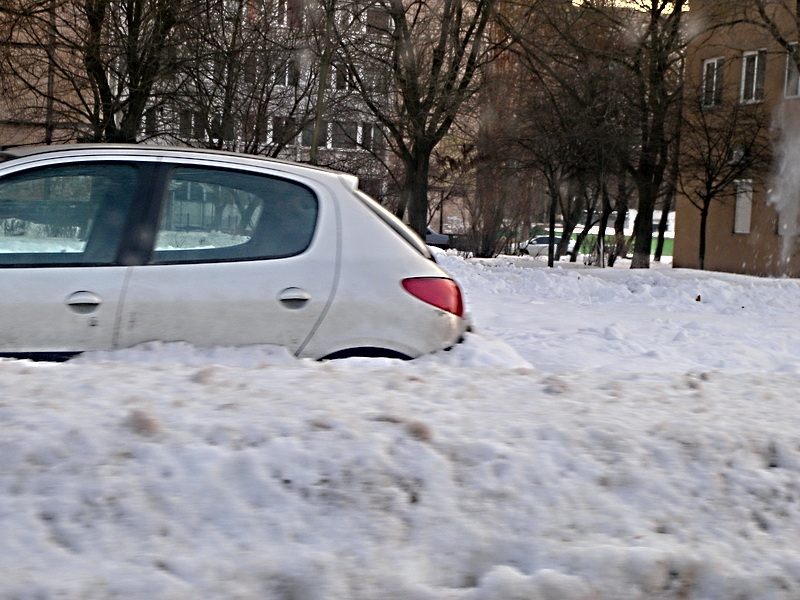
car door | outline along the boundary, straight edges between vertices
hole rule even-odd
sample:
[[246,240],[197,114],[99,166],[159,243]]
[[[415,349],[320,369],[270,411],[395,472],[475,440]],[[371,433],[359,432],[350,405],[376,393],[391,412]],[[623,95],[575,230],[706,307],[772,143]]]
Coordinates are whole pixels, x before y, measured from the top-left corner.
[[80,161],[36,161],[26,168],[8,168],[0,176],[0,324],[0,353],[76,352],[86,350],[111,348],[119,301],[127,267],[118,266],[118,255],[141,179],[140,168],[133,164],[117,161],[93,161],[84,159]]
[[124,347],[152,340],[188,342],[200,346],[236,346],[254,344],[278,344],[295,352],[301,349],[325,311],[336,281],[338,248],[336,213],[324,190],[312,189],[314,185],[258,171],[248,171],[198,163],[166,166],[164,199],[155,237],[155,247],[148,264],[133,267],[125,292],[117,345]]

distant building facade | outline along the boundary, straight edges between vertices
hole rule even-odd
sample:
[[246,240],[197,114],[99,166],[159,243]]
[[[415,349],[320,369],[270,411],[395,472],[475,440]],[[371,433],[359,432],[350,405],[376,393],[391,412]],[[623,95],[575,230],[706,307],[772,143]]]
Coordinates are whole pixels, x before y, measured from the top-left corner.
[[[385,74],[374,72],[374,65],[359,65],[359,72],[343,62],[332,39],[321,45],[321,17],[300,0],[252,0],[242,3],[219,0],[202,13],[163,50],[175,67],[155,83],[134,141],[146,143],[195,146],[257,154],[320,164],[355,173],[368,193],[380,197],[388,192],[387,149],[383,131],[355,91],[354,75],[375,80],[375,95],[390,96]],[[70,7],[53,4],[52,13],[30,19],[26,25],[0,22],[6,68],[0,70],[0,147],[22,145],[96,141],[96,125],[90,122],[93,82],[80,62],[85,32],[65,11]],[[387,15],[356,3],[336,3],[335,25],[366,45],[387,30]],[[126,70],[124,43],[108,43],[102,60],[110,72]],[[126,102],[125,91],[118,92],[120,104]],[[22,7],[26,0],[11,0]]]
[[[792,44],[787,48],[763,27],[743,23],[710,29],[691,44],[687,52],[686,75],[687,107],[693,101],[691,94],[698,94],[701,111],[715,111],[733,103],[743,107],[759,105],[768,115],[768,135],[772,142],[771,164],[734,181],[711,207],[708,215],[704,269],[765,276],[800,276],[800,244],[798,240],[798,218],[800,198],[800,78],[796,61],[791,53],[798,49],[797,24],[784,22],[787,27],[781,34]],[[698,268],[700,213],[687,197],[679,195],[676,208],[676,228],[673,263],[675,267]],[[699,26],[715,25],[712,10],[719,3],[699,0],[692,3],[693,20]]]

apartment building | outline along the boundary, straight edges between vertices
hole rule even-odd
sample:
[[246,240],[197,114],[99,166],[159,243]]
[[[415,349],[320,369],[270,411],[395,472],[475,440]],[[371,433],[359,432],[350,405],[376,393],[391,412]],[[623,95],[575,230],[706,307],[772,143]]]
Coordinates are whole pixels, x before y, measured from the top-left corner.
[[[797,24],[789,13],[774,13],[783,40],[761,25],[745,22],[719,27],[727,19],[734,20],[734,15],[719,13],[720,3],[702,0],[692,2],[692,21],[697,30],[704,30],[688,48],[686,58],[686,110],[717,111],[730,116],[730,126],[737,127],[732,115],[759,110],[767,117],[763,134],[768,138],[770,150],[768,160],[728,183],[709,206],[707,217],[703,267],[710,270],[759,275],[800,277],[800,243],[798,239],[798,217],[800,202],[800,172],[797,167],[800,157],[800,79],[797,62],[792,55],[798,48]],[[673,263],[675,267],[697,268],[701,251],[701,212],[687,195],[679,195],[676,209],[676,233]],[[742,160],[734,147],[729,153],[729,161]]]
[[[0,70],[0,146],[91,141],[129,141],[214,148],[313,162],[358,174],[367,192],[380,196],[386,191],[386,148],[383,132],[360,99],[353,77],[373,78],[377,94],[388,96],[388,84],[371,65],[346,65],[332,36],[325,37],[325,15],[315,14],[303,0],[221,0],[202,4],[204,9],[160,37],[157,16],[139,25],[143,31],[137,38],[123,23],[109,17],[93,38],[89,14],[73,3],[52,3],[47,11],[31,12],[27,19],[0,20],[3,66]],[[363,4],[344,2],[334,4],[336,33],[349,35],[363,46],[379,41],[388,28],[386,16]],[[128,110],[144,103],[144,113],[129,119]],[[151,86],[143,103],[136,95],[146,85]],[[124,1],[107,9],[124,14]],[[11,0],[23,10],[27,0]],[[135,120],[133,134],[123,126]]]

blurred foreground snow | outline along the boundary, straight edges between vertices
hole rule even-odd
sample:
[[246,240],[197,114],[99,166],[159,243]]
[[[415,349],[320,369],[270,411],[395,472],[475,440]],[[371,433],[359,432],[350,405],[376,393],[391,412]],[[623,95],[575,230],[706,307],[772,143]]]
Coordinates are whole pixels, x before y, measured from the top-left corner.
[[0,554],[3,566],[0,599],[63,599],[456,600],[795,599],[800,597],[800,327],[800,282],[662,269],[543,269],[537,260],[507,257],[473,262],[443,253],[438,258],[463,285],[476,330],[457,348],[409,362],[362,358],[326,364],[294,359],[280,348],[204,349],[155,343],[115,353],[93,353],[63,365],[0,361]]

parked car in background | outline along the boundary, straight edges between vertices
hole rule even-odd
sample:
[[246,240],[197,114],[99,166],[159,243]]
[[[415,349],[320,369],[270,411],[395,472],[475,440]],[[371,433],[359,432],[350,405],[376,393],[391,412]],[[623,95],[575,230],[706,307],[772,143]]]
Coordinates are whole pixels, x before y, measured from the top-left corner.
[[194,149],[131,145],[82,145],[15,149],[0,154],[0,336],[0,354],[64,356],[83,351],[122,348],[153,340],[187,342],[200,346],[283,345],[299,357],[332,358],[354,355],[412,357],[454,345],[467,328],[460,287],[434,260],[427,246],[399,220],[357,189],[357,178],[342,173],[254,156]]
[[437,247],[444,249],[448,249],[450,246],[450,239],[449,235],[438,233],[434,231],[429,227],[427,227],[426,232],[425,241],[427,245]]
[[[550,236],[545,235],[535,237],[520,244],[519,249],[520,254],[526,254],[534,257],[541,256],[548,256],[549,252]],[[571,253],[574,249],[576,241],[571,239],[568,244],[567,253]],[[557,246],[561,238],[561,234],[557,233],[554,239],[554,245]]]

